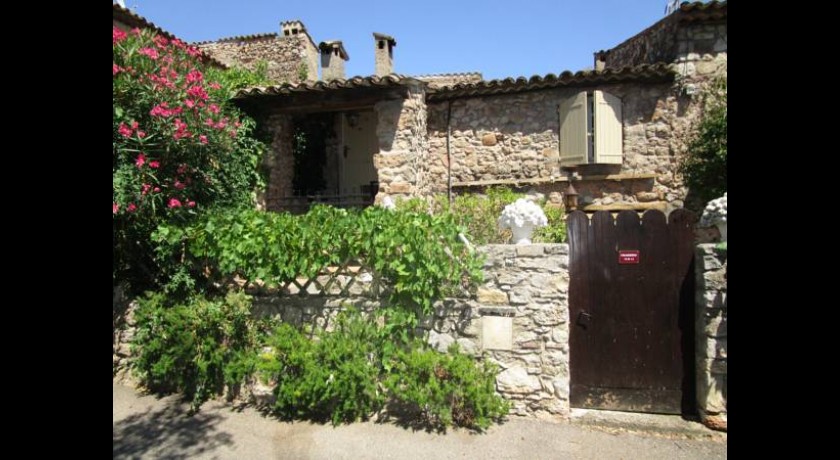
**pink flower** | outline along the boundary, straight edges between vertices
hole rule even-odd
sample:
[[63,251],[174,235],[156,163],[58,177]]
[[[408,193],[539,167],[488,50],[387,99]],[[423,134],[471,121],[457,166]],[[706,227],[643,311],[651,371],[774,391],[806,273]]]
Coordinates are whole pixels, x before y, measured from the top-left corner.
[[117,213],[119,209],[119,205],[117,203],[113,203],[113,214],[117,214]]
[[138,49],[138,54],[146,55],[147,56],[151,59],[156,61],[159,57],[158,51],[157,50],[153,48],[146,47],[139,50]]
[[179,190],[183,190],[186,186],[186,185],[178,180],[177,179],[174,183],[174,188],[178,189]]
[[211,113],[218,114],[220,110],[219,106],[215,104],[210,104],[208,107],[208,109]]
[[202,55],[202,52],[198,49],[194,47],[190,46],[191,47],[187,47],[186,51],[190,56],[197,57]]
[[208,139],[206,135],[201,135],[200,134],[199,139],[202,144],[208,144]]
[[203,76],[201,72],[198,70],[193,70],[188,73],[186,77],[186,81],[189,83],[193,83],[200,82],[203,80]]
[[178,199],[174,198],[170,198],[168,205],[169,208],[176,208],[181,207],[181,203]]
[[189,99],[186,99],[184,103],[188,108],[192,108],[195,106],[195,102]]
[[115,63],[113,65],[113,75],[115,75],[120,72],[121,68]]
[[135,130],[139,127],[139,123],[135,120],[136,121],[132,121],[131,126],[132,130]]
[[187,89],[187,94],[192,97],[198,100],[205,100],[209,97],[207,92],[202,86],[198,85],[194,85]]
[[158,35],[154,37],[154,44],[160,48],[163,48],[167,46],[168,42],[169,43],[167,38],[166,38],[162,36]]
[[127,35],[125,32],[120,29],[116,27],[113,27],[113,44],[115,44],[125,39]]
[[173,135],[174,139],[188,138],[193,135],[187,129],[187,124],[183,122],[179,119],[175,119],[174,122],[176,131]]
[[122,136],[127,138],[131,136],[132,134],[132,130],[127,126],[123,123],[121,121],[118,131]]
[[219,83],[215,82],[210,82],[212,83],[209,83],[208,87],[212,89],[217,90],[221,88],[221,86]]
[[144,154],[142,153],[140,153],[137,157],[136,161],[135,163],[138,168],[142,167],[145,163],[146,162],[146,158]]
[[146,195],[151,188],[151,185],[149,184],[143,184],[142,186],[141,193],[142,195]]
[[127,211],[130,212],[134,212],[137,208],[137,207],[134,203],[130,203],[127,208]]
[[142,139],[143,137],[144,139],[146,135],[145,131],[139,130],[137,132],[137,136]]
[[161,191],[160,187],[154,187],[153,192],[155,193],[159,193]]
[[196,203],[193,201],[188,201],[187,204],[187,206],[191,208],[195,207]]
[[138,27],[134,27],[131,31],[134,35],[139,36],[141,33],[140,29]]
[[149,163],[149,167],[153,169],[156,169],[160,167],[160,165],[159,161],[150,161]]

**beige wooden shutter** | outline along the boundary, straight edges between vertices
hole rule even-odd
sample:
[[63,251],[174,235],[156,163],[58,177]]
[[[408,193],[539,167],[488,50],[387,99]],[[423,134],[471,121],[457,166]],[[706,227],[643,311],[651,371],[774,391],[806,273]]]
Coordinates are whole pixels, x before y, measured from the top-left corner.
[[594,99],[595,124],[594,129],[595,163],[608,164],[622,164],[622,100],[615,96],[601,91],[594,91]]
[[588,116],[586,92],[581,92],[561,103],[559,108],[560,130],[560,160],[561,166],[569,166],[587,163],[587,122]]

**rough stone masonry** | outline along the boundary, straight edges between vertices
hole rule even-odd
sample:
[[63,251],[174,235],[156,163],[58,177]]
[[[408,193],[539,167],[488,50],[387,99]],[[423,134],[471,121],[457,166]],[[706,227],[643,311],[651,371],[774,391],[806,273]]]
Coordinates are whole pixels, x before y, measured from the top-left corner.
[[695,258],[696,275],[696,308],[695,312],[696,346],[697,397],[698,409],[703,423],[712,428],[726,430],[727,425],[727,271],[726,252],[716,249],[714,244],[702,244],[697,246]]

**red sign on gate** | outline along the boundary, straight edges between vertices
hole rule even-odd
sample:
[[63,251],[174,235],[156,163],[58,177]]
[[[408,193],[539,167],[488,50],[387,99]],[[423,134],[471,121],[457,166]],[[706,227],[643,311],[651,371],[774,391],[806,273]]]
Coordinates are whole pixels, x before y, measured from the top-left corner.
[[640,258],[640,250],[619,250],[618,264],[639,264]]

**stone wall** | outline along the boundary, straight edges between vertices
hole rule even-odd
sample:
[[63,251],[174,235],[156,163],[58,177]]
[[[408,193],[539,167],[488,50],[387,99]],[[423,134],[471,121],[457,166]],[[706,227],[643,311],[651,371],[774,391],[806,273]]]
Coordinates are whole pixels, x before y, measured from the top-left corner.
[[[453,342],[458,342],[462,351],[479,359],[488,359],[500,366],[500,373],[497,378],[497,391],[513,403],[512,414],[538,417],[569,416],[568,244],[535,244],[530,246],[490,245],[477,248],[486,258],[484,265],[485,280],[474,299],[447,299],[437,303],[434,315],[421,320],[420,328],[428,332],[430,344],[444,353]],[[364,311],[372,311],[381,303],[369,294],[370,282],[363,281],[352,294],[344,297],[320,296],[256,296],[253,309],[256,315],[274,317],[295,325],[305,324],[330,329],[338,313],[350,304]]]
[[704,423],[711,428],[726,430],[727,422],[727,269],[726,252],[715,249],[715,244],[702,244],[697,246],[695,261],[697,287],[696,292],[696,312],[695,316],[696,338],[696,350],[697,396],[698,410]]
[[701,82],[715,76],[727,74],[727,26],[725,22],[719,23],[697,23],[687,24],[679,28],[676,33],[676,56],[673,62],[675,70],[687,80],[694,82]]
[[[429,104],[428,122],[430,183],[434,192],[446,192],[447,176],[447,107],[451,102],[451,175],[456,189],[468,189],[472,183],[528,180],[538,191],[547,194],[566,189],[565,173],[561,171],[559,161],[559,122],[557,110],[562,101],[579,91],[593,88],[559,88],[505,95],[471,97]],[[683,137],[697,114],[696,101],[679,93],[677,88],[667,83],[629,83],[617,85],[606,85],[596,88],[620,97],[623,102],[623,163],[619,165],[587,165],[578,169],[583,180],[575,182],[582,205],[609,205],[619,203],[659,203],[666,210],[682,207],[686,190],[676,173],[679,157],[684,150]],[[609,174],[614,175],[611,180],[592,179]]]
[[612,69],[643,64],[651,64],[659,62],[673,62],[676,56],[676,32],[679,26],[678,15],[672,14],[618,45],[610,50],[595,53],[597,67],[599,59],[603,61],[604,68]]
[[195,45],[212,57],[229,66],[238,65],[252,70],[260,60],[267,61],[268,69],[268,76],[274,83],[301,83],[301,67],[305,68],[307,76],[306,81],[318,81],[318,62],[319,52],[306,33],[291,36],[279,36],[275,34],[267,34],[246,38],[200,43]]
[[683,79],[684,84],[697,83],[717,75],[727,75],[727,25],[725,20],[686,22],[679,22],[679,14],[673,14],[612,49],[595,53],[596,68],[616,69],[622,67],[661,62],[672,63],[673,68]]
[[[569,413],[569,342],[568,273],[569,249],[567,244],[534,244],[529,246],[491,245],[476,248],[484,257],[484,281],[474,298],[446,299],[437,303],[434,314],[420,321],[420,328],[428,334],[430,344],[443,353],[456,341],[462,351],[480,360],[488,359],[500,366],[496,388],[501,395],[512,402],[511,414],[539,417],[567,417]],[[254,293],[253,313],[260,317],[273,317],[294,325],[309,325],[330,330],[339,312],[351,304],[366,313],[380,306],[377,284],[371,279],[357,276],[344,295],[317,295],[318,290],[309,284],[309,292],[316,295],[300,296],[295,289],[280,295]],[[131,309],[120,311],[119,327],[115,318],[114,355],[114,378],[127,378],[125,364],[130,352],[128,343],[135,333]],[[249,389],[269,394],[269,389]]]
[[386,195],[397,196],[411,196],[427,194],[430,187],[427,171],[428,167],[428,140],[426,136],[427,128],[427,108],[425,100],[425,89],[418,85],[409,87],[409,93],[406,99],[383,101],[376,104],[377,122],[376,130],[379,143],[379,152],[375,154],[373,159],[379,182],[379,193],[376,198],[377,203]]
[[727,27],[726,20],[709,20],[689,22],[679,20],[682,16],[678,13],[667,17],[610,50],[595,52],[596,66],[611,69],[661,62],[674,63],[676,71],[685,77],[707,76],[726,73],[727,39]]

